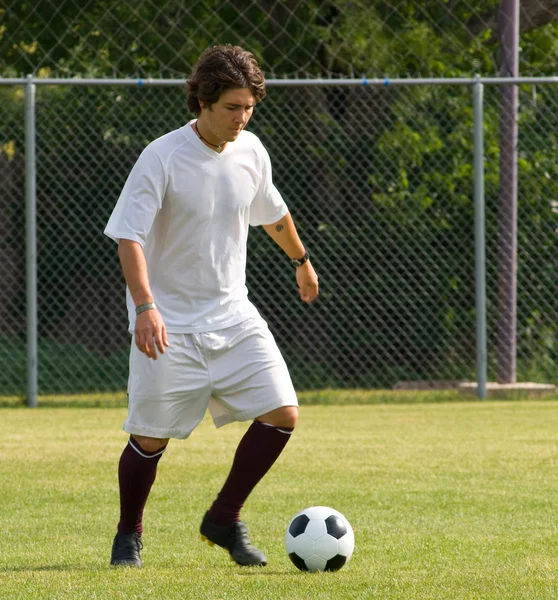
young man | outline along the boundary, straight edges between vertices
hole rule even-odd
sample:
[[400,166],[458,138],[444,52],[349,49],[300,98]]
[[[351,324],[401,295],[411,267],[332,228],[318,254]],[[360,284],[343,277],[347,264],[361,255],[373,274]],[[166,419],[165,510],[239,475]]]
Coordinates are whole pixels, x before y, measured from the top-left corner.
[[228,478],[201,522],[200,533],[208,542],[225,548],[239,565],[266,565],[266,556],[251,544],[239,513],[248,496],[278,458],[293,431],[298,417],[297,398],[285,363],[264,320],[248,299],[245,283],[246,247],[249,226],[261,225],[292,261],[301,299],[308,304],[318,296],[318,280],[283,199],[273,184],[269,156],[258,138],[244,130],[257,103],[265,97],[265,80],[252,54],[239,47],[227,45],[210,48],[200,57],[188,86],[188,107],[198,118],[147,145],[132,170],[104,232],[116,242],[126,283],[130,330],[134,335],[130,359],[128,415],[123,429],[131,435],[119,461],[120,517],[110,559],[113,565],[141,566],[142,514],[156,474],[157,465],[170,438],[186,439],[200,422],[208,408],[217,427],[236,421],[253,420],[238,446]]

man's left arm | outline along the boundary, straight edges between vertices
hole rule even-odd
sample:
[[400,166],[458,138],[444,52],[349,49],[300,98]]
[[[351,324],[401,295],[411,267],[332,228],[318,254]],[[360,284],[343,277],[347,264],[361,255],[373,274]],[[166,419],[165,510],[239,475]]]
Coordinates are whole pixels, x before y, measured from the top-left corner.
[[[300,259],[305,256],[306,250],[299,237],[290,213],[288,212],[283,218],[275,223],[267,225],[261,225],[277,245],[288,255],[291,260]],[[309,259],[296,268],[296,279],[301,299],[306,303],[310,303],[315,300],[318,295],[318,277]]]

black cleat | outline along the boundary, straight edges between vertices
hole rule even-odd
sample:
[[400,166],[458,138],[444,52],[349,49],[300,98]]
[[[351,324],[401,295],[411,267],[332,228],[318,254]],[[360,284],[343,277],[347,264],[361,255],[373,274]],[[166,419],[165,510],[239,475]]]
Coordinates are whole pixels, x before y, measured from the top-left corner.
[[137,533],[125,534],[117,533],[113,542],[111,558],[110,564],[116,566],[142,567],[142,563],[140,555],[140,551],[143,546],[141,539],[141,535]]
[[265,566],[267,563],[267,558],[261,551],[251,544],[247,531],[246,525],[242,521],[236,522],[228,526],[218,526],[214,524],[209,520],[208,513],[206,513],[202,521],[200,528],[201,538],[211,546],[216,545],[226,549],[229,553],[232,559],[238,564],[244,566]]

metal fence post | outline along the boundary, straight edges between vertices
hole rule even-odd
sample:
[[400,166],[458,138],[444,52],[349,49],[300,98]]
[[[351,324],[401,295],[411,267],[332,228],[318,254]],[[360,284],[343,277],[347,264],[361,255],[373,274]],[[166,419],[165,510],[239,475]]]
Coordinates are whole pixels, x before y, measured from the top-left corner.
[[483,86],[478,75],[473,87],[474,129],[474,190],[475,224],[475,262],[476,284],[476,342],[477,394],[480,399],[486,399],[487,360],[486,311],[485,217],[484,175]]
[[35,111],[35,87],[33,75],[28,75],[25,87],[25,193],[26,215],[26,289],[27,347],[27,406],[36,408],[38,404],[38,359],[37,272],[36,229],[36,161],[35,152],[36,148]]

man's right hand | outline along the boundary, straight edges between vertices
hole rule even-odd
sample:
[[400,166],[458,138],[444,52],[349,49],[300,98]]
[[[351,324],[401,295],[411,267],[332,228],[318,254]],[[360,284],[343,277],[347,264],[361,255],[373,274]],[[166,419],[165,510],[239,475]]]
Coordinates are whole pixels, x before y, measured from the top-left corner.
[[166,327],[158,309],[152,309],[140,313],[136,318],[135,329],[135,341],[139,350],[154,360],[157,360],[157,350],[163,355],[165,351],[165,347],[170,347],[167,338]]

